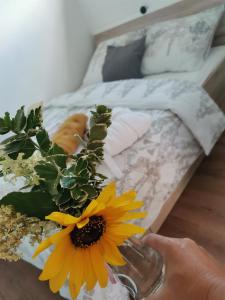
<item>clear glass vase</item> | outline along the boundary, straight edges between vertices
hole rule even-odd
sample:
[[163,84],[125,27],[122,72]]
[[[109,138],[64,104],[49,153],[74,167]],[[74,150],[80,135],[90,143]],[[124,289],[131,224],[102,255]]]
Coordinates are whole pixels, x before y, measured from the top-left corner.
[[153,294],[162,286],[164,279],[164,275],[165,271],[163,259],[161,255],[156,251],[150,247],[145,245],[140,241],[136,239],[130,239],[124,244],[120,247],[120,250],[127,263],[125,266],[119,267],[114,267],[115,277],[128,289],[131,299],[139,300],[143,299]]

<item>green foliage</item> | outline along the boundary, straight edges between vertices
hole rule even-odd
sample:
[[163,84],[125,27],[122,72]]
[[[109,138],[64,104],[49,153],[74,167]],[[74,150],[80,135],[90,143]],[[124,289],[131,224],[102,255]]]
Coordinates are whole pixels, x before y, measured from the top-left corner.
[[47,154],[47,158],[53,162],[57,165],[62,169],[66,168],[66,164],[68,157],[68,156],[61,147],[60,148],[57,144],[53,144],[49,150]]
[[24,109],[24,107],[20,107],[22,108],[18,110],[14,119],[12,119],[12,125],[13,123],[12,129],[15,133],[19,133],[23,130],[25,129],[26,125],[26,120],[27,120],[25,116]]
[[47,154],[51,147],[51,142],[48,134],[46,130],[41,128],[37,133],[36,136],[37,141],[40,148],[41,153],[44,157],[45,156],[46,152]]
[[35,109],[32,109],[29,113],[26,120],[26,124],[25,131],[28,132],[32,132],[34,129],[34,133],[37,128],[42,127],[42,108],[41,106]]
[[46,182],[51,181],[53,181],[57,179],[59,172],[56,166],[49,162],[40,162],[35,168],[36,173],[38,174],[40,178]]
[[43,219],[52,212],[57,210],[57,208],[52,199],[51,195],[45,192],[29,192],[25,193],[21,192],[12,192],[14,193],[10,193],[1,199],[1,205],[10,205],[14,207],[16,211],[26,215],[29,217],[36,217],[40,219]]
[[[14,206],[16,210],[30,216],[42,218],[53,210],[68,213],[75,216],[79,216],[92,200],[98,196],[102,189],[103,183],[106,177],[101,174],[96,173],[96,166],[104,159],[104,140],[107,135],[107,129],[111,123],[111,110],[102,105],[96,107],[96,111],[92,112],[91,126],[86,147],[77,155],[68,155],[58,146],[52,143],[47,132],[42,126],[42,119],[41,108],[33,109],[26,117],[23,107],[17,111],[16,116],[12,119],[8,113],[0,120],[0,133],[3,134],[13,132],[12,136],[2,142],[4,152],[14,159],[16,159],[19,153],[24,153],[24,158],[29,158],[36,150],[40,151],[43,158],[34,168],[40,179],[40,184],[32,188],[31,193],[12,193],[3,198],[1,204],[9,204]],[[66,165],[69,158],[70,160],[69,166]]]
[[[74,215],[79,216],[92,200],[96,198],[99,194],[101,192],[103,183],[106,178],[105,176],[96,173],[96,165],[102,161],[104,157],[104,140],[107,135],[107,128],[111,123],[111,110],[102,105],[96,107],[96,112],[92,112],[91,127],[88,137],[88,142],[86,147],[77,155],[73,156],[74,161],[71,167],[63,172],[63,175],[60,180],[61,189],[67,190],[66,194],[63,192],[61,196],[55,199],[56,203],[61,211]],[[70,193],[68,197],[68,189]]]
[[27,116],[25,116],[24,107],[21,107],[17,112],[14,118],[11,118],[10,113],[6,112],[4,117],[0,119],[0,134],[4,135],[11,132],[15,134],[5,140],[1,144],[6,154],[8,154],[12,159],[16,159],[19,153],[24,153],[24,158],[29,158],[33,154],[36,149],[36,146],[34,142],[31,138],[37,134],[41,128],[42,120],[41,109],[40,107],[36,109],[31,111]]

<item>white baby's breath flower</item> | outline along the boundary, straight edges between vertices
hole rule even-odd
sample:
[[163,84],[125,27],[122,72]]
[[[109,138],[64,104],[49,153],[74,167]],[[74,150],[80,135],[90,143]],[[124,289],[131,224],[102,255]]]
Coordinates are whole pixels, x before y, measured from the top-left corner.
[[28,185],[38,185],[40,179],[36,172],[34,168],[43,158],[40,153],[39,151],[34,152],[34,153],[30,158],[26,159],[23,158],[24,154],[22,153],[19,154],[16,160],[12,159],[6,154],[2,151],[0,151],[0,170],[2,171],[5,181],[16,182],[17,178],[20,177],[24,177],[25,179],[25,184]]
[[30,244],[32,245],[36,242],[40,243],[43,237],[47,237],[51,234],[57,230],[55,223],[50,222],[42,221],[36,218],[29,218],[22,214],[17,212],[10,206],[1,206],[0,209],[0,259],[11,261],[16,261],[22,257],[19,252],[18,248],[26,235],[27,237],[28,235]]

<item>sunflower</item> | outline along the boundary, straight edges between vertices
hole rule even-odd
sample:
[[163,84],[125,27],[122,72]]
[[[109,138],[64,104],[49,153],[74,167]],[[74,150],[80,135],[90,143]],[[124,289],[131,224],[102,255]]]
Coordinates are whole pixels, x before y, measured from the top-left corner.
[[124,223],[129,220],[146,217],[146,213],[142,212],[130,212],[139,208],[143,205],[143,201],[136,201],[136,195],[135,191],[130,191],[118,197],[116,195],[116,187],[114,182],[103,189],[97,199],[92,201],[79,218],[70,215],[58,212],[51,213],[46,219],[56,222],[65,228],[63,229],[42,242],[35,251],[34,258],[47,248],[53,245],[55,247],[53,251],[46,261],[43,271],[39,278],[42,281],[49,280],[50,290],[56,294],[68,278],[69,283],[69,287],[72,298],[76,298],[79,293],[82,286],[85,284],[88,291],[92,290],[98,281],[102,288],[106,287],[108,282],[108,268],[107,264],[115,266],[120,266],[126,263],[117,247],[123,244],[125,240],[135,234],[144,233],[144,229],[133,224]]

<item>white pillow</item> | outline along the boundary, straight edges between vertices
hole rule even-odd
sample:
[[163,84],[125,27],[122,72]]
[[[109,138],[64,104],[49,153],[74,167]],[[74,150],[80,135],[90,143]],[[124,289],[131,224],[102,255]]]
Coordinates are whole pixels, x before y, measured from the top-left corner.
[[134,31],[112,39],[104,41],[100,43],[95,51],[88,67],[88,69],[84,78],[82,86],[84,87],[85,86],[100,82],[104,82],[103,81],[102,71],[107,51],[108,46],[125,46],[136,40],[140,39],[145,36],[146,32],[146,29],[139,29],[141,30]]
[[143,75],[148,75],[167,72],[174,72],[195,71],[200,69],[203,65],[209,54],[213,38],[219,22],[224,12],[224,5],[219,5],[219,6],[206,10],[200,13],[183,18],[167,21],[152,25],[147,31],[146,42],[146,51],[142,63],[142,71]]

